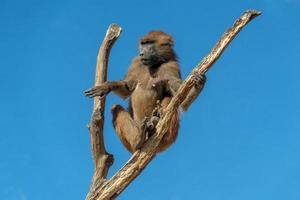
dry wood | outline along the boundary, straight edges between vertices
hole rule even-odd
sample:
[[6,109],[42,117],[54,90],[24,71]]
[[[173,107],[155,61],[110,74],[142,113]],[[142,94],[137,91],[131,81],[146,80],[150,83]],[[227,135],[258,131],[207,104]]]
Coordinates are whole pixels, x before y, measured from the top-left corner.
[[193,70],[193,71],[187,78],[171,101],[167,108],[167,110],[165,114],[159,122],[157,126],[157,130],[155,134],[145,143],[141,150],[136,151],[127,162],[111,179],[102,182],[93,188],[92,198],[89,198],[89,200],[108,200],[116,198],[143,170],[151,160],[155,157],[156,153],[156,149],[168,128],[171,120],[170,120],[174,112],[177,112],[179,105],[183,102],[184,98],[192,88],[194,83],[192,79],[193,73],[205,73],[214,63],[220,56],[230,42],[245,25],[252,20],[256,16],[260,15],[260,12],[253,10],[249,10],[242,14],[230,29],[226,31],[218,42],[211,51]]
[[[89,126],[88,126],[90,131],[92,151],[94,163],[94,173],[90,191],[85,199],[89,200],[94,199],[94,195],[99,187],[105,182],[108,171],[113,162],[113,156],[106,151],[104,143],[103,129],[104,123],[104,115],[105,101],[105,97],[100,98],[94,98],[94,105],[93,112]],[[107,80],[107,66],[109,58],[109,54],[112,47],[114,43],[119,36],[121,32],[121,28],[116,24],[112,24],[108,29],[105,37],[101,45],[97,58],[96,69],[95,82],[95,86],[99,85]]]

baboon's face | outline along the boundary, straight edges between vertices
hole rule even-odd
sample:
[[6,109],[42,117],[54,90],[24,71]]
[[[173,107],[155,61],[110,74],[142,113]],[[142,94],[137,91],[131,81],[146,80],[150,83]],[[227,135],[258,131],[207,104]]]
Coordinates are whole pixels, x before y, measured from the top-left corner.
[[139,54],[142,64],[146,65],[151,67],[160,65],[165,62],[169,61],[170,59],[174,57],[174,53],[172,47],[173,42],[170,36],[162,32],[156,31],[152,31],[154,32],[151,32],[141,39],[139,46]]

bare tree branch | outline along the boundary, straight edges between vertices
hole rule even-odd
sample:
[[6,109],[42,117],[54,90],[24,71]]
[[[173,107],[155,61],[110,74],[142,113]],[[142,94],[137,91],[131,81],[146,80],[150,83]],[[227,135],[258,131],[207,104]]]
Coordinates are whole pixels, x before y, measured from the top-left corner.
[[[105,97],[100,98],[94,98],[94,105],[93,112],[89,126],[91,137],[91,141],[92,151],[94,163],[94,174],[92,184],[89,192],[86,198],[87,200],[94,199],[94,195],[97,189],[105,182],[108,171],[113,162],[113,156],[106,151],[104,143],[103,129],[104,123],[104,115],[105,101]],[[100,48],[98,53],[96,66],[95,87],[106,81],[107,77],[107,66],[109,58],[109,54],[112,47],[114,43],[119,36],[121,32],[121,28],[116,24],[112,24],[108,29],[105,37]]]
[[207,71],[214,63],[220,56],[225,49],[241,29],[256,16],[260,15],[260,12],[253,10],[249,10],[242,14],[230,29],[226,31],[218,42],[207,56],[194,68],[192,72],[181,86],[176,94],[172,99],[168,106],[165,114],[159,122],[156,128],[156,132],[144,145],[141,150],[136,151],[128,161],[111,179],[104,182],[97,188],[95,188],[95,193],[94,191],[92,200],[108,200],[116,198],[120,194],[142,171],[147,165],[156,155],[156,150],[161,140],[168,129],[171,119],[171,118],[175,111],[176,113],[178,108],[183,101],[185,97],[194,85],[192,78],[194,72],[201,73],[206,73]]

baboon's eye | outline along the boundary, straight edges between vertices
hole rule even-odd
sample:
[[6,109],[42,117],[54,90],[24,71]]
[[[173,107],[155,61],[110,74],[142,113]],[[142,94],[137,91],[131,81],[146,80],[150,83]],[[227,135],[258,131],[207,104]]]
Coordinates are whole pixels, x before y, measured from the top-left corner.
[[143,45],[147,44],[145,45],[149,44],[152,44],[156,41],[152,40],[144,40],[146,41],[142,41],[141,44]]
[[171,44],[169,43],[162,43],[161,46],[171,46]]

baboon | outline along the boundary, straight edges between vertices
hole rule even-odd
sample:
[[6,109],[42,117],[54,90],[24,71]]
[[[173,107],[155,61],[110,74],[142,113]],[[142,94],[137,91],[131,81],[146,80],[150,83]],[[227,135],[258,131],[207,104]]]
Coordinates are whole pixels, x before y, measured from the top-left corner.
[[[147,35],[140,39],[139,46],[139,56],[135,57],[124,79],[119,81],[110,81],[85,91],[85,95],[91,97],[107,95],[111,91],[118,95],[124,99],[130,97],[128,111],[119,105],[114,105],[111,110],[113,121],[113,125],[121,141],[130,152],[133,152],[140,148],[147,138],[151,136],[160,117],[164,112],[172,97],[176,92],[182,83],[181,75],[175,52],[173,49],[174,42],[171,36],[161,31],[150,31]],[[172,121],[169,128],[158,147],[158,152],[165,150],[176,140],[179,127],[179,111],[173,114]],[[202,89],[206,80],[205,75],[193,73],[193,78],[195,85],[180,106],[183,111],[187,110],[190,105],[198,95]],[[156,109],[158,101],[161,108],[159,113]]]

